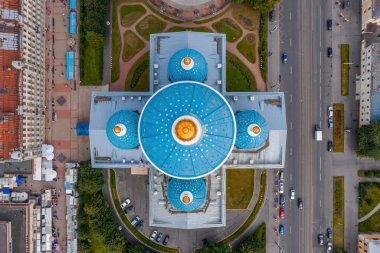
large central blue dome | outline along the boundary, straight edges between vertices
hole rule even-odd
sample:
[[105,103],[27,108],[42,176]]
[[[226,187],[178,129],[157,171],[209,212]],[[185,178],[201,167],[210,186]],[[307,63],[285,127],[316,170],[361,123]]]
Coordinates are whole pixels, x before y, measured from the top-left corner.
[[206,198],[206,184],[203,178],[192,180],[183,180],[179,179],[171,178],[168,185],[167,190],[167,195],[168,199],[172,206],[178,210],[188,212],[199,209],[204,202]]
[[170,59],[168,65],[168,72],[171,82],[183,81],[188,80],[193,81],[202,82],[206,79],[207,73],[207,64],[206,60],[202,54],[197,51],[193,49],[183,49],[176,52]]
[[173,177],[185,179],[192,179],[205,176],[221,166],[229,156],[234,146],[236,133],[235,119],[231,107],[221,94],[207,85],[200,83],[187,81],[174,83],[166,86],[153,95],[147,103],[142,111],[139,123],[139,138],[142,149],[147,158],[156,168]]
[[122,110],[113,114],[108,121],[106,127],[106,133],[109,140],[114,146],[120,149],[131,149],[135,148],[139,145],[137,128],[138,124],[139,116],[135,111]]

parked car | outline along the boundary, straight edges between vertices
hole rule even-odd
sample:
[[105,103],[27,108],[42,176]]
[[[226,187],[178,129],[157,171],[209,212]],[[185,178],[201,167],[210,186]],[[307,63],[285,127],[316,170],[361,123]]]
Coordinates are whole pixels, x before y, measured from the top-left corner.
[[169,241],[170,238],[169,235],[166,235],[163,241],[163,245],[167,245]]
[[142,220],[139,221],[141,222],[138,222],[135,228],[138,230],[141,229],[142,225],[143,227],[144,221]]
[[328,242],[326,246],[326,252],[328,253],[332,252],[332,242]]
[[283,208],[285,205],[285,198],[284,194],[280,194],[280,199],[279,197],[280,201],[280,204]]
[[285,212],[283,207],[282,206],[279,210],[279,215],[281,219],[284,219],[285,217]]
[[122,202],[121,207],[123,209],[127,207],[131,202],[131,201],[128,197],[126,200]]
[[334,107],[330,106],[328,108],[328,117],[333,117],[333,108]]
[[333,150],[333,145],[332,141],[328,141],[327,144],[327,148],[328,152],[332,152]]
[[271,10],[269,13],[269,20],[272,22],[274,18],[274,10]]
[[282,182],[284,179],[284,172],[281,170],[279,173],[279,178]]
[[134,226],[136,226],[141,219],[138,215],[136,216],[132,219],[131,224]]
[[156,242],[160,242],[163,236],[163,233],[158,233],[158,235],[156,237]]
[[279,192],[282,193],[284,193],[284,183],[285,182],[281,181],[279,183],[280,188]]
[[290,199],[294,200],[295,198],[295,191],[296,190],[292,189],[290,191]]
[[328,47],[327,50],[327,55],[330,59],[333,55],[333,49],[330,47]]
[[280,235],[284,235],[285,229],[284,231],[284,227],[285,226],[281,225],[279,227],[279,233]]
[[328,128],[333,128],[333,120],[334,119],[330,118],[328,120]]
[[332,229],[331,228],[327,228],[327,234],[326,232],[327,238],[332,239]]
[[298,207],[299,209],[303,209],[303,202],[301,198],[298,198]]
[[126,212],[130,212],[134,210],[134,205],[132,205],[128,206],[125,210]]
[[323,234],[318,234],[318,244],[320,245],[324,245],[324,239]]
[[155,240],[158,233],[158,231],[157,230],[153,230],[150,236],[150,240],[154,241]]
[[281,56],[282,62],[283,64],[287,64],[288,60],[288,57],[286,53],[282,53],[282,58]]
[[327,21],[327,28],[330,32],[332,29],[332,21],[333,20],[329,19]]

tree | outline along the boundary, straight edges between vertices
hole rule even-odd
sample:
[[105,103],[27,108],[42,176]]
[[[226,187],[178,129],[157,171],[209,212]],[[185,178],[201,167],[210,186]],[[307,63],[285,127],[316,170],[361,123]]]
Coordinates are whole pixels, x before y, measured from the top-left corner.
[[378,122],[373,121],[368,125],[361,126],[358,130],[357,134],[358,146],[357,153],[359,156],[366,157],[370,157],[375,159],[378,160],[380,159],[380,126]]
[[253,9],[258,10],[262,12],[266,12],[272,10],[275,6],[276,4],[280,2],[280,0],[233,0],[234,2],[243,3],[250,5]]
[[231,253],[233,252],[230,246],[225,244],[221,245],[215,244],[207,246],[203,248],[202,248],[201,252],[204,253]]

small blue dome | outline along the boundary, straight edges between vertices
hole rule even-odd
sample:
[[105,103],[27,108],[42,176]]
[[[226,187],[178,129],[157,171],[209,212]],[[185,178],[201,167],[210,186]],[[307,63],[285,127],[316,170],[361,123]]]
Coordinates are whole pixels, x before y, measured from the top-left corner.
[[124,150],[136,148],[139,144],[138,137],[138,125],[139,115],[135,112],[126,110],[122,110],[113,114],[110,118],[107,123],[106,130],[107,136],[110,142],[116,147],[120,149],[124,149]]
[[236,120],[237,128],[237,134],[236,141],[235,145],[240,149],[249,150],[254,150],[262,147],[265,143],[269,135],[269,129],[267,125],[266,121],[263,116],[259,113],[253,110],[245,111],[240,112],[235,116]]
[[167,190],[167,195],[168,199],[172,206],[178,210],[188,212],[199,209],[204,202],[206,197],[206,184],[203,178],[192,180],[184,180],[173,178],[171,178],[168,185]]
[[187,80],[188,81],[195,81],[202,82],[206,79],[207,73],[207,64],[206,60],[202,54],[197,51],[193,49],[183,49],[176,52],[170,59],[168,65],[168,71],[171,82],[183,81]]

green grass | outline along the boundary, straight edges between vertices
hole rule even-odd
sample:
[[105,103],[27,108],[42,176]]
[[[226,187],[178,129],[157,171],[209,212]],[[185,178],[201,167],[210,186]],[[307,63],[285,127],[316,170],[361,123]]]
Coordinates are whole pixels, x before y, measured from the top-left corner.
[[103,47],[99,48],[89,46],[85,43],[84,51],[85,52],[81,55],[83,63],[83,70],[81,80],[81,85],[100,85],[102,84],[103,62]]
[[89,228],[92,230],[88,231],[90,239],[91,239],[91,249],[90,247],[91,252],[96,253],[106,253],[108,252],[106,247],[102,240],[97,237],[92,228]]
[[136,34],[129,30],[127,30],[124,34],[124,44],[123,53],[122,57],[123,61],[127,62],[131,59],[141,50],[145,47],[145,43],[140,39],[138,38]]
[[227,209],[246,209],[248,206],[252,197],[254,189],[254,180],[255,170],[249,169],[226,169],[226,205]]
[[224,18],[224,19],[212,24],[212,26],[217,32],[226,34],[226,40],[229,42],[234,42],[238,40],[242,35],[242,30],[237,23],[235,23],[232,19],[228,18]]
[[380,210],[379,210],[373,214],[370,218],[360,223],[359,224],[359,233],[368,232],[380,232]]
[[252,92],[257,90],[256,85],[256,81],[254,76],[250,70],[236,56],[229,52],[227,52],[226,63],[227,61],[226,71],[226,75],[227,83],[226,88],[228,92]]
[[128,73],[128,74],[125,81],[125,91],[149,91],[149,52],[145,54],[140,58],[140,59],[136,61]]
[[174,32],[187,31],[204,32],[213,33],[213,31],[207,27],[188,27],[174,26],[167,30],[166,32]]
[[254,63],[255,63],[256,59],[256,51],[255,34],[251,33],[249,33],[237,44],[237,48],[239,51],[249,62]]
[[342,252],[344,249],[344,208],[345,210],[344,201],[344,176],[334,176],[333,179],[333,244],[334,252]]
[[334,104],[333,107],[333,112],[334,110],[333,117],[333,151],[336,152],[344,152],[344,104]]
[[247,5],[241,4],[236,4],[232,13],[232,14],[235,20],[244,28],[250,31],[255,31],[258,27],[259,12],[254,10],[253,9],[253,8]]
[[138,33],[148,41],[149,41],[150,37],[150,34],[159,33],[163,32],[165,30],[166,24],[154,16],[153,15],[149,15],[142,20],[136,25],[136,29]]
[[146,9],[143,6],[139,5],[125,5],[127,6],[122,6],[120,10],[121,24],[125,27],[129,27],[132,25],[140,18],[146,13]]
[[380,171],[379,169],[375,170],[377,169],[373,169],[371,170],[358,170],[357,174],[358,174],[359,177],[376,178],[380,178]]
[[348,63],[350,62],[349,55],[349,44],[340,44],[341,56],[341,95],[344,96],[348,96],[349,92],[349,71],[350,65],[346,63]]
[[357,176],[360,177],[365,177],[365,170],[358,170],[357,172]]
[[371,211],[380,203],[380,183],[374,183],[363,182],[359,183],[359,198],[360,196],[359,203],[359,218],[361,218],[368,214]]
[[166,247],[162,245],[156,243],[152,241],[137,230],[135,228],[128,219],[120,206],[120,203],[116,187],[116,173],[111,169],[109,173],[110,179],[110,185],[112,198],[115,205],[115,207],[119,215],[123,222],[128,228],[136,237],[147,245],[155,249],[156,250],[171,253],[176,253],[180,251],[177,249]]
[[119,58],[120,55],[122,42],[121,41],[121,36],[120,31],[118,26],[117,13],[118,13],[117,8],[120,2],[120,0],[114,0],[112,8],[113,8],[112,13],[112,59],[111,78],[111,82],[114,82],[118,80],[120,75],[120,71]]
[[264,170],[261,175],[260,180],[260,189],[258,199],[251,213],[247,219],[241,227],[239,228],[232,234],[218,243],[219,244],[228,244],[243,234],[256,218],[262,206],[265,199],[266,185],[267,172]]

